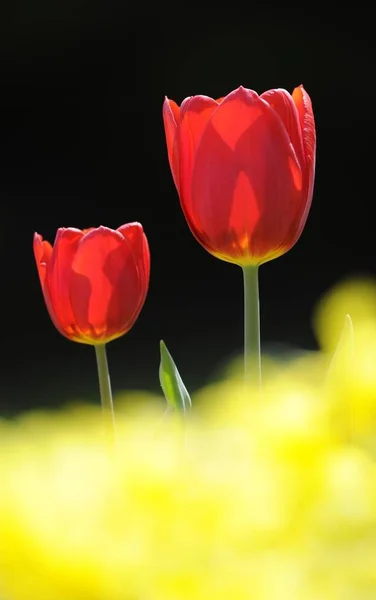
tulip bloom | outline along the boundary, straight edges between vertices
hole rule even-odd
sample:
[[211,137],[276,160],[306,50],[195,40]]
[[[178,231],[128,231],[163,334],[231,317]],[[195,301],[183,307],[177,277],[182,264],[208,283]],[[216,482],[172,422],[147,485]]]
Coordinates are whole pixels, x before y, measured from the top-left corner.
[[53,247],[38,234],[34,234],[34,253],[44,297],[49,314],[57,329],[70,340],[87,344],[101,345],[121,336],[130,330],[137,318],[144,303],[148,288],[150,269],[150,257],[147,239],[139,222],[120,226],[116,231],[103,226],[82,231],[74,228],[60,228],[57,232]]
[[302,85],[291,94],[282,89],[272,89],[259,96],[256,92],[240,87],[218,101],[205,96],[195,96],[185,99],[180,107],[172,100],[165,98],[163,114],[169,161],[185,217],[193,234],[207,251],[219,258],[243,267],[262,264],[287,252],[298,240],[305,224],[311,204],[314,183],[316,136],[311,100]]

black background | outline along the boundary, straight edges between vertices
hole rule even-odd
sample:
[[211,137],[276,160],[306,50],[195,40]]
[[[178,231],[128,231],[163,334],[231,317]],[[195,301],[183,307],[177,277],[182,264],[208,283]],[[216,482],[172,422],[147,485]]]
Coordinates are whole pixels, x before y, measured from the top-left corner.
[[242,270],[209,256],[194,239],[185,223],[168,165],[161,111],[165,94],[179,103],[188,95],[203,94],[219,98],[242,84],[260,93],[275,86],[291,90],[302,82],[314,102],[318,144],[316,183],[311,213],[300,241],[287,255],[260,268],[262,338],[265,349],[275,342],[301,348],[314,348],[315,341],[311,326],[312,309],[321,294],[347,274],[376,273],[374,202],[375,92],[372,30],[368,26],[370,15],[344,11],[334,16],[282,10],[248,4],[247,10],[196,7],[161,4],[148,11],[113,2],[80,3],[75,0],[47,2],[26,0],[12,4],[12,13],[2,20],[0,43],[0,205],[1,318],[0,409],[3,413],[14,409],[55,404],[74,397],[97,399],[95,355],[90,347],[68,341],[53,328],[44,305],[32,250],[34,230],[53,242],[57,227],[117,226],[137,219],[143,224],[152,252],[151,290],[139,319],[130,334],[108,346],[114,391],[127,388],[158,390],[159,340],[164,338],[191,391],[213,378],[226,360],[242,350]]

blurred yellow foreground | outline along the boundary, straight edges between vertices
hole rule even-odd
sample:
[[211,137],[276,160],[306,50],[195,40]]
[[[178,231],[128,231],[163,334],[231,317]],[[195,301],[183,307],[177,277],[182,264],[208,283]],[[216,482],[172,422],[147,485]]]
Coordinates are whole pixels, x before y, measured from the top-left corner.
[[322,350],[282,364],[265,357],[263,397],[244,387],[236,375],[195,395],[193,412],[184,425],[173,415],[163,417],[163,405],[143,395],[117,399],[117,447],[113,453],[104,441],[100,409],[77,407],[55,412],[28,414],[12,422],[0,421],[0,600],[376,600],[376,291],[372,282],[344,283],[320,302],[313,320]]

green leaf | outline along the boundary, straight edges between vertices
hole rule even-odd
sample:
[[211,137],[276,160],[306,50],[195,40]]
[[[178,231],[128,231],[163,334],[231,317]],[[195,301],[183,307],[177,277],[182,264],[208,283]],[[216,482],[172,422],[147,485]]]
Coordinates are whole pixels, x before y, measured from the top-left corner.
[[160,355],[161,357],[159,371],[159,379],[167,404],[178,411],[185,412],[190,409],[192,404],[190,396],[184,384],[174,361],[163,340],[160,340]]

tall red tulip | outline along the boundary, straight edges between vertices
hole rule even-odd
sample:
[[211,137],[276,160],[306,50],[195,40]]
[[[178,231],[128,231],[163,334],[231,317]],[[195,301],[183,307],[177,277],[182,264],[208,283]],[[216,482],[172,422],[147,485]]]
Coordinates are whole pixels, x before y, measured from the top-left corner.
[[208,252],[219,258],[242,266],[262,264],[287,252],[297,241],[305,225],[312,199],[315,165],[315,127],[311,100],[301,85],[291,95],[283,89],[271,89],[259,96],[256,92],[240,87],[223,98],[215,100],[206,96],[195,96],[185,99],[180,108],[173,100],[165,99],[163,113],[169,161],[184,213],[192,233]]
[[184,214],[192,233],[206,250],[220,259],[243,267],[245,302],[245,327],[244,348],[246,377],[261,382],[260,334],[258,271],[260,265],[285,253],[294,245],[300,236],[306,221],[312,200],[315,168],[316,136],[314,119],[311,101],[303,86],[299,86],[290,94],[283,89],[272,89],[259,96],[256,92],[240,87],[223,98],[215,100],[206,96],[195,96],[185,99],[180,107],[166,96],[163,107],[163,114],[169,162]]
[[34,234],[34,253],[44,297],[51,318],[57,329],[65,336],[74,341],[89,344],[103,344],[121,336],[130,330],[138,316],[145,300],[148,288],[150,267],[150,258],[147,240],[140,223],[130,223],[113,230],[103,226],[82,231],[74,228],[60,228],[57,233],[53,247],[38,234]]

